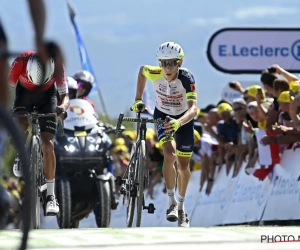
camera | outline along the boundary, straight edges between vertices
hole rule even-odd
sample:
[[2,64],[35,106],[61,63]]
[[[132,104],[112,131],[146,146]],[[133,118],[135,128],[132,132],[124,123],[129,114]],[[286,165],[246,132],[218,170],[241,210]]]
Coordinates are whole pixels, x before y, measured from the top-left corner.
[[268,67],[270,68],[267,68],[268,73],[276,73],[277,72],[276,68],[272,67]]

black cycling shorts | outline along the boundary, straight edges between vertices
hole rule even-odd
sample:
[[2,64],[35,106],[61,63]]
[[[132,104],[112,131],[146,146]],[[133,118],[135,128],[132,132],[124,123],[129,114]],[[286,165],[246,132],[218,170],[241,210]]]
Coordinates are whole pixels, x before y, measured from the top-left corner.
[[[57,90],[55,84],[49,89],[43,92],[39,91],[32,91],[28,90],[18,83],[16,87],[16,95],[13,108],[13,113],[17,112],[22,111],[32,112],[35,105],[38,109],[39,114],[45,114],[54,113],[57,106]],[[52,134],[56,134],[57,123],[57,119],[53,117],[49,117],[45,118],[39,118],[39,124],[41,132],[48,132]]]
[[[176,144],[176,154],[177,156],[186,157],[191,157],[193,152],[194,144],[194,120],[191,120],[191,121],[181,127],[176,131],[174,135]],[[170,139],[166,139],[166,134],[164,131],[163,124],[157,124],[159,125],[155,125],[156,130],[158,139],[160,144],[162,145],[166,142],[170,141]],[[178,119],[184,115],[184,113],[176,116],[171,116],[162,112],[156,108],[155,107],[154,114],[154,119],[158,119],[165,120],[166,116],[169,116],[175,119]],[[173,139],[172,137],[171,140]]]

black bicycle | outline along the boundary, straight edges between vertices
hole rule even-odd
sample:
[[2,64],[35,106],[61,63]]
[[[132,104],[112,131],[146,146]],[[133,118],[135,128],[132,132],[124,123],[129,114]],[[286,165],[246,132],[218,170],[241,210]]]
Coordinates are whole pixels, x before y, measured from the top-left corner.
[[[46,192],[47,188],[46,181],[43,168],[43,155],[41,147],[40,131],[39,126],[38,119],[40,118],[55,117],[63,112],[63,108],[57,107],[55,113],[43,114],[38,113],[37,107],[34,107],[32,112],[29,114],[23,114],[21,115],[17,114],[13,114],[13,117],[22,118],[29,118],[31,121],[31,134],[30,143],[28,149],[28,154],[30,157],[30,165],[29,170],[30,182],[32,183],[31,192],[31,223],[30,227],[33,229],[40,229],[40,209],[41,203],[43,204],[44,216],[46,216]],[[58,125],[59,133],[62,137],[63,133],[63,120],[58,118]],[[68,114],[64,111],[65,117]],[[25,168],[22,166],[23,170]]]
[[149,169],[147,161],[147,154],[146,143],[145,141],[147,128],[146,123],[162,124],[170,120],[169,116],[164,120],[160,120],[150,119],[146,117],[141,117],[141,112],[145,107],[143,103],[138,106],[139,111],[136,118],[124,117],[124,114],[120,114],[118,120],[116,130],[118,138],[121,133],[120,127],[121,127],[123,121],[128,122],[137,122],[137,141],[133,145],[131,151],[131,155],[129,163],[127,167],[123,176],[117,176],[116,181],[117,185],[121,186],[120,192],[123,196],[123,205],[127,205],[127,215],[126,219],[127,227],[131,227],[133,222],[135,208],[135,204],[137,208],[136,217],[136,227],[141,227],[142,210],[148,210],[148,213],[153,214],[155,210],[154,204],[150,203],[147,207],[145,204],[144,194],[144,190],[149,186]]

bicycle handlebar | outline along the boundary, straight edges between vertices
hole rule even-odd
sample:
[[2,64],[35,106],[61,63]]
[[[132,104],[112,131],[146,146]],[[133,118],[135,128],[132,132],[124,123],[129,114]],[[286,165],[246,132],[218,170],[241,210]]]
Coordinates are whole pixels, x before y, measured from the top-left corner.
[[21,118],[30,118],[34,117],[35,119],[42,118],[52,117],[55,118],[61,114],[63,113],[64,115],[63,119],[58,119],[58,127],[59,135],[62,136],[64,135],[64,129],[63,131],[64,125],[64,119],[68,118],[67,117],[67,112],[63,109],[59,107],[56,107],[55,111],[57,112],[55,113],[41,114],[37,114],[39,113],[33,115],[32,113],[22,114],[13,114],[12,117]]
[[116,128],[116,136],[119,137],[122,130],[120,129],[123,121],[128,122],[143,122],[157,124],[163,124],[170,121],[172,118],[168,116],[166,116],[165,120],[155,119],[150,119],[146,117],[136,118],[128,117],[124,117],[124,114],[120,114],[118,120]]

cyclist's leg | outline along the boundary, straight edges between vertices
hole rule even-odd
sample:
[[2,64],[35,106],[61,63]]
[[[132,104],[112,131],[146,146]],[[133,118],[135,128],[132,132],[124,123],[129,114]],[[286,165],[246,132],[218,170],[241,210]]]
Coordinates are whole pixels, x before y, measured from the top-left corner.
[[[27,113],[32,111],[32,107],[33,107],[32,103],[33,97],[29,94],[27,90],[18,83],[16,87],[16,95],[13,107],[13,113],[18,115],[27,114]],[[27,118],[15,118],[15,120],[19,123],[20,127],[20,128],[24,133],[27,138],[28,133],[28,129],[29,123]],[[18,154],[17,153],[15,160],[13,168],[14,175],[18,177],[21,177],[23,173],[22,172],[22,166],[21,166]]]
[[178,190],[179,194],[178,201],[178,225],[180,226],[189,227],[189,221],[185,212],[184,211],[184,202],[187,189],[190,179],[190,169],[189,165],[191,156],[192,156],[194,144],[194,129],[193,120],[183,126],[177,131],[175,135],[176,147],[176,153],[178,161],[178,169],[179,173],[178,180]]
[[[40,118],[39,122],[41,134],[42,145],[43,157],[43,166],[46,179],[47,186],[46,215],[54,215],[59,212],[59,208],[57,202],[55,198],[55,180],[56,160],[54,150],[54,136],[56,132],[57,122],[56,118],[48,117],[50,118]],[[56,96],[52,96],[52,98],[48,99],[44,104],[39,107],[39,113],[47,114],[48,113],[55,113],[55,109],[57,105],[57,101]]]
[[[172,221],[176,221],[178,216],[177,209],[177,201],[175,195],[176,175],[176,171],[174,165],[176,158],[175,152],[176,152],[175,148],[176,148],[173,138],[167,139],[164,131],[163,124],[160,124],[155,126],[159,142],[162,146],[163,151],[164,155],[163,170],[163,174],[165,181],[166,186],[169,199],[169,208],[167,211],[167,220]],[[164,120],[167,115],[160,111],[155,108],[154,115],[154,119],[159,119]]]

